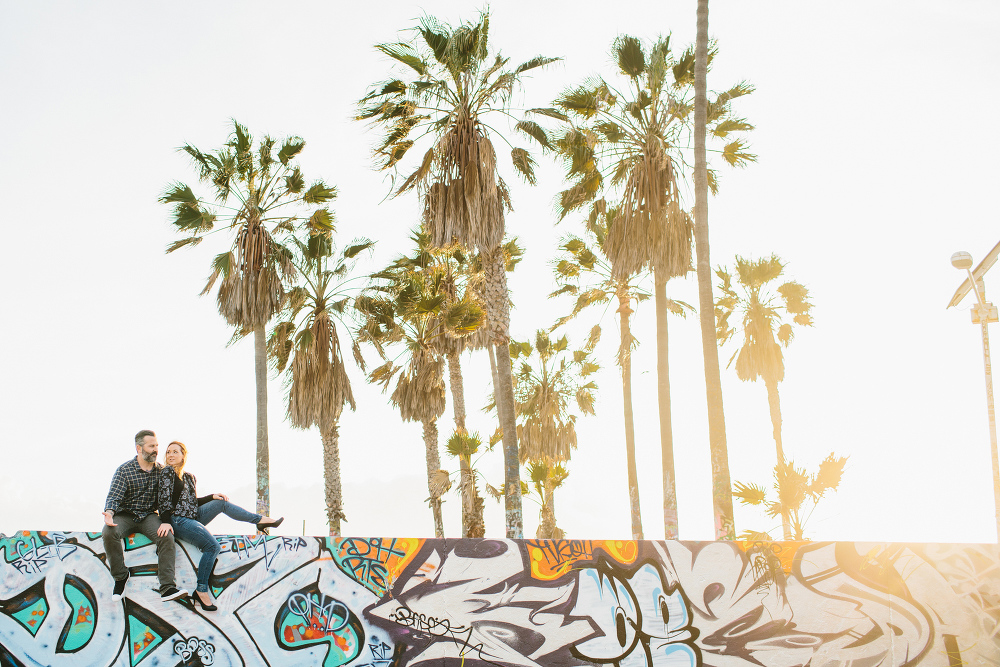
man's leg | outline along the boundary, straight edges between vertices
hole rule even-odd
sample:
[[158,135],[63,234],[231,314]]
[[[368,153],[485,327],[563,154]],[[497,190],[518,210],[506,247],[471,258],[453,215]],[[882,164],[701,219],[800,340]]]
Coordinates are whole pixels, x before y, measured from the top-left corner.
[[124,562],[124,554],[123,539],[136,531],[136,522],[128,515],[115,515],[113,519],[117,525],[113,527],[105,524],[102,530],[102,538],[109,568],[114,580],[119,581],[127,579],[128,571]]
[[175,544],[173,534],[169,533],[162,537],[156,534],[161,524],[159,516],[155,514],[151,514],[143,519],[138,526],[139,531],[156,544],[156,550],[158,561],[157,571],[160,588],[174,585],[175,553]]

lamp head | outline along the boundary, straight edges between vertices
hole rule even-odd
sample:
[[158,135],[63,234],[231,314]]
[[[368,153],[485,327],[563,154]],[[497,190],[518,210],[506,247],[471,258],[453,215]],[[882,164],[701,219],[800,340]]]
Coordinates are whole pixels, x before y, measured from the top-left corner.
[[973,260],[970,253],[963,251],[955,252],[951,257],[951,262],[954,267],[961,270],[969,270],[973,265]]

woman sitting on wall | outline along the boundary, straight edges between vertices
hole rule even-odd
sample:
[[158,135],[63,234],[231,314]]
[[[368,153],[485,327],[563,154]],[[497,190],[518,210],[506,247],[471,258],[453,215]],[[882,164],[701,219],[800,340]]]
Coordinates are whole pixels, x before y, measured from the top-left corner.
[[195,606],[200,603],[205,611],[215,611],[218,607],[213,603],[208,587],[209,577],[221,549],[217,539],[204,527],[221,513],[239,521],[255,524],[258,531],[265,532],[271,527],[276,527],[282,523],[283,518],[275,519],[250,512],[228,501],[228,497],[223,494],[214,494],[198,498],[196,492],[196,480],[194,476],[183,471],[187,454],[186,446],[182,442],[174,441],[168,445],[165,455],[165,465],[160,473],[158,495],[158,510],[162,523],[160,530],[166,532],[167,522],[173,527],[175,538],[187,542],[200,549],[202,553],[197,572],[197,587],[192,599]]

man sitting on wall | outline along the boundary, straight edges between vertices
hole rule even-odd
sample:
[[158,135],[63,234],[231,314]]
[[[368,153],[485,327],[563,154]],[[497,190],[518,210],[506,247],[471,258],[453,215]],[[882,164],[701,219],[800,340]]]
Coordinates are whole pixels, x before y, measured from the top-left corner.
[[134,533],[141,533],[155,543],[158,562],[157,570],[161,600],[168,601],[187,595],[187,591],[178,589],[174,582],[175,544],[171,524],[161,522],[156,510],[158,470],[163,467],[156,462],[158,445],[155,434],[152,430],[141,430],[135,435],[136,457],[123,464],[115,471],[105,505],[102,537],[109,567],[115,581],[112,600],[120,600],[123,594],[130,574],[124,563],[123,539]]

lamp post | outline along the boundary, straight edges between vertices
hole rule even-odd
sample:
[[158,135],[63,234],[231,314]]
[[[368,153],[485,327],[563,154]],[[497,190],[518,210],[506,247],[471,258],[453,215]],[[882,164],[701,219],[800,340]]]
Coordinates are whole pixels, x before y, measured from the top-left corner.
[[981,274],[977,280],[972,271],[973,261],[970,253],[960,251],[952,255],[951,262],[954,267],[967,273],[969,282],[978,302],[971,308],[972,322],[981,325],[985,374],[988,416],[991,441],[992,469],[998,541],[1000,541],[1000,459],[998,455],[996,424],[988,331],[988,323],[998,321],[998,308],[985,300],[985,289]]

